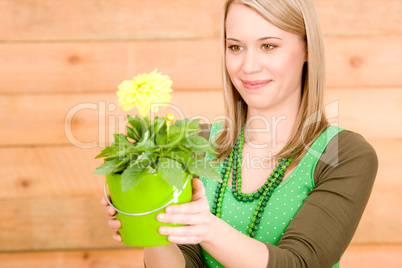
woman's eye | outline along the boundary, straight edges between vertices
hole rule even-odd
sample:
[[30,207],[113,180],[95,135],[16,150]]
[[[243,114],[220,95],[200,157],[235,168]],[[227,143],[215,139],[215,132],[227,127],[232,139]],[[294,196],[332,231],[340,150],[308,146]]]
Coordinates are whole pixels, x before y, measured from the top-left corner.
[[228,49],[232,49],[231,50],[236,52],[237,51],[243,50],[241,49],[243,48],[237,45],[233,45],[228,47],[230,48]]
[[265,50],[273,50],[271,49],[275,48],[275,46],[267,44],[263,44],[265,45],[262,45],[262,48]]

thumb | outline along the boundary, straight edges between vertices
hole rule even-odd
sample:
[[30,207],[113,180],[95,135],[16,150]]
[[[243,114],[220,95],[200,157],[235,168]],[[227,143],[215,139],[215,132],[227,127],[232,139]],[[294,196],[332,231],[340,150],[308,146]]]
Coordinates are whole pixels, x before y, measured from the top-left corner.
[[192,199],[194,201],[199,199],[203,197],[205,197],[205,189],[203,184],[202,181],[196,178],[192,179],[193,194]]

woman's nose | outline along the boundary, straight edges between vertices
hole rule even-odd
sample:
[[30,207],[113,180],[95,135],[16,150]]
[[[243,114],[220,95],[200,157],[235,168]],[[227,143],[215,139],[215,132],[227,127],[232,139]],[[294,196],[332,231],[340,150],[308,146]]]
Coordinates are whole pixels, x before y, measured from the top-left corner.
[[262,70],[262,66],[257,52],[250,50],[244,55],[243,65],[242,68],[243,72],[249,74],[258,72]]

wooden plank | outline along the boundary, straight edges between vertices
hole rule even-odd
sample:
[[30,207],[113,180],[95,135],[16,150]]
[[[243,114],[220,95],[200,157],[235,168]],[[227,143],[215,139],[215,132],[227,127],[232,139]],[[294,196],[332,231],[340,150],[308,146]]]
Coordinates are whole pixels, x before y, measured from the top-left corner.
[[[95,160],[94,156],[100,152],[101,148],[83,149],[72,146],[45,146],[43,147],[12,147],[0,148],[0,177],[5,179],[1,180],[0,186],[0,199],[14,199],[36,197],[53,197],[87,195],[102,195],[103,189],[104,177],[92,174],[96,167],[103,162],[99,159]],[[402,190],[402,182],[399,178],[401,172],[401,168],[398,161],[394,156],[402,151],[402,140],[391,140],[384,139],[380,140],[368,140],[373,146],[377,153],[379,160],[379,169],[374,190],[377,194],[392,194],[397,189]],[[375,214],[383,212],[382,208],[377,211],[379,207],[393,205],[386,203],[381,204],[370,204],[368,208],[369,214],[368,218],[362,220],[375,223],[375,219],[385,216]]]
[[110,0],[100,1],[82,0],[62,0],[58,1],[46,0],[37,1],[17,0],[2,0],[0,4],[0,24],[2,28],[0,40],[14,41],[39,40],[93,40],[160,39],[195,38],[219,36],[221,8],[224,0],[190,1],[172,0],[168,1],[160,0],[145,1],[137,0],[122,0],[117,2]]
[[102,194],[105,177],[103,176],[92,174],[97,166],[101,164],[103,160],[93,158],[100,152],[100,148],[86,149],[82,149],[72,146],[53,146],[51,147],[28,147],[6,148],[0,148],[0,176],[3,177],[0,184],[0,199],[14,199],[34,197],[49,197],[89,195],[98,195],[100,200]]
[[[388,86],[398,86],[402,85],[402,79],[400,75],[402,72],[402,66],[398,63],[402,56],[402,51],[399,47],[402,42],[402,36],[396,36],[352,37],[328,37],[325,39],[327,62],[327,83],[329,87],[374,87],[379,85]],[[381,43],[381,49],[378,49],[378,43]]]
[[338,1],[324,0],[316,0],[315,3],[316,3],[322,27],[325,35],[345,35],[349,36],[356,35],[371,35],[398,34],[402,33],[402,22],[400,19],[402,12],[402,2],[399,0],[389,0],[385,1],[379,0],[342,0]]
[[[0,72],[2,76],[0,83],[0,93],[50,93],[93,92],[114,92],[117,86],[122,80],[129,79],[138,73],[149,72],[156,68],[163,73],[171,76],[174,89],[179,91],[190,90],[217,90],[221,88],[221,61],[220,42],[217,38],[206,40],[168,41],[122,42],[96,42],[0,44]],[[402,67],[398,60],[402,57],[402,52],[399,48],[402,41],[402,36],[386,36],[382,37],[329,37],[325,39],[327,47],[328,87],[393,87],[402,85]],[[383,49],[377,49],[380,41]]]
[[359,133],[368,138],[393,138],[398,139],[402,137],[402,126],[394,122],[399,122],[402,117],[402,90],[395,88],[370,89],[361,88],[357,89],[343,89],[327,90],[325,100],[326,106],[329,111],[327,117],[334,123],[339,123],[339,126]]
[[66,251],[46,252],[24,253],[0,254],[0,259],[3,268],[29,267],[36,268],[53,268],[76,267],[84,268],[89,267],[105,268],[109,267],[134,268],[140,268],[144,267],[143,262],[143,249],[124,249],[122,250],[101,250],[79,251]]
[[53,250],[90,249],[100,249],[116,247],[127,247],[123,244],[117,243],[112,239],[113,230],[108,227],[107,222],[109,218],[104,212],[100,200],[100,195],[94,196],[46,197],[35,198],[2,199],[3,212],[0,216],[0,252]]
[[[113,140],[112,134],[119,130],[123,131],[127,122],[123,121],[127,113],[120,108],[115,109],[117,105],[117,98],[115,94],[92,94],[78,95],[63,94],[61,95],[22,95],[0,96],[0,122],[6,126],[0,133],[0,145],[8,145],[63,144],[73,144],[79,147],[84,148],[101,146]],[[176,119],[187,117],[192,118],[204,116],[208,118],[223,114],[223,107],[221,100],[221,92],[173,92],[171,106],[161,109],[159,115],[173,113]]]
[[[117,105],[117,98],[115,94],[61,94],[59,95],[0,95],[0,122],[4,126],[0,134],[0,145],[70,144],[83,148],[101,146],[113,140],[112,134],[118,131],[123,132],[126,124],[124,118],[127,113],[118,108],[114,111]],[[339,122],[339,126],[358,132],[369,138],[402,138],[402,126],[396,123],[402,116],[402,89],[383,89],[328,90],[326,100],[330,111],[328,115],[333,123]],[[211,122],[223,120],[224,110],[221,92],[215,91],[208,92],[173,92],[172,107],[161,109],[157,114],[162,115],[172,112],[178,118],[187,118],[206,117]],[[379,128],[377,122],[382,122]],[[134,109],[131,113],[137,113]]]
[[[0,262],[3,268],[29,267],[34,268],[65,268],[69,267],[92,268],[107,268],[111,267],[118,268],[138,268],[143,267],[143,249],[135,249],[96,250],[78,251],[80,250],[68,251],[34,252],[12,253],[0,253]],[[398,268],[402,266],[401,244],[388,245],[384,244],[376,245],[359,245],[353,244],[348,247],[340,262],[342,268],[354,268],[358,267],[373,268],[383,267],[392,268]]]
[[[13,41],[88,40],[163,39],[192,38],[203,38],[218,37],[220,33],[221,10],[224,0],[188,1],[173,0],[169,1],[157,0],[148,1],[134,0],[135,1],[125,0],[117,2],[106,0],[101,2],[69,0],[52,1],[48,0],[37,1],[17,0],[2,0],[0,4],[0,24],[2,28],[0,35],[0,40]],[[389,0],[385,1],[377,0],[340,0],[335,2],[328,0],[318,0],[316,2],[325,35],[402,34],[401,11],[401,0]]]
[[351,244],[348,248],[342,258],[340,263],[340,267],[345,268],[354,268],[358,267],[373,268],[383,267],[392,268],[397,268],[402,267],[402,245],[400,244],[371,244],[367,245],[355,244]]
[[113,92],[117,90],[117,86],[124,80],[130,79],[139,73],[150,72],[156,68],[164,74],[169,75],[174,83],[173,90],[214,90],[221,79],[220,54],[219,40],[167,41],[130,42],[48,43],[0,44],[0,72],[2,76],[0,83],[0,93],[27,93],[44,92],[48,93],[95,92]]
[[89,250],[81,251],[77,250],[71,251],[58,251],[34,252],[0,253],[0,262],[2,268],[17,268],[21,267],[40,268],[71,268],[69,267],[86,268],[143,268],[143,249],[137,248],[132,248],[128,249],[100,250]]
[[[402,144],[401,140],[396,141],[386,140],[369,140],[376,151],[379,161],[379,167],[372,194],[361,221],[353,239],[357,243],[382,243],[386,241],[388,243],[400,243],[402,231],[401,227],[402,223],[402,211],[399,207],[402,202],[402,198],[399,194],[402,188],[402,183],[400,179],[401,167],[395,157],[402,149]],[[398,207],[391,208],[396,204]],[[392,236],[396,233],[396,237]],[[394,166],[397,168],[390,168]]]

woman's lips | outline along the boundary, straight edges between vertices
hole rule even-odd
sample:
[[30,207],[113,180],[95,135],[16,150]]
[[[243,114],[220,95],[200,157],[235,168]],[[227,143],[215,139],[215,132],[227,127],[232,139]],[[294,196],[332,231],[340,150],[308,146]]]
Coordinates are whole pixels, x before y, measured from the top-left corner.
[[263,87],[264,87],[269,84],[272,80],[260,80],[250,81],[242,80],[242,83],[245,88],[251,90],[259,89]]

